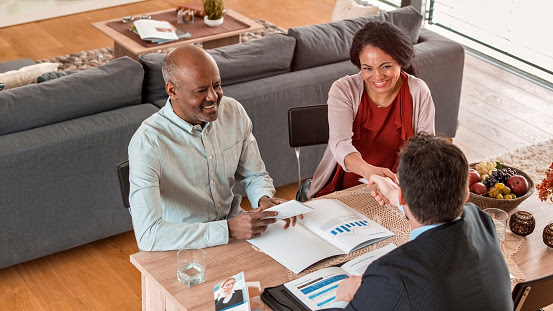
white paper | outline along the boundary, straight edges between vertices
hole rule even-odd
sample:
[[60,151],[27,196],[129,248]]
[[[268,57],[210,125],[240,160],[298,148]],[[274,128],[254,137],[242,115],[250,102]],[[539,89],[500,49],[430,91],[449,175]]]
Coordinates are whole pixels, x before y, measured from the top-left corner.
[[383,247],[369,252],[345,263],[340,267],[345,270],[348,274],[353,275],[363,275],[368,266],[374,261],[379,258],[398,247],[395,244],[391,243]]
[[305,215],[303,220],[298,220],[297,225],[284,230],[281,225],[270,225],[264,233],[259,238],[247,240],[251,243],[293,272],[297,274],[309,266],[321,260],[335,255],[346,254],[358,248],[394,235],[394,233],[371,220],[337,200],[322,199],[305,203],[314,210]]
[[279,213],[278,216],[274,216],[263,218],[264,219],[269,218],[284,219],[311,212],[313,209],[295,200],[292,200],[272,207],[265,210],[266,211],[275,211]]
[[268,226],[266,231],[259,237],[248,241],[287,268],[297,274],[312,264],[322,259],[332,256],[342,254],[340,250],[320,238],[298,223],[295,227],[290,226],[287,230],[284,230],[282,224],[273,224]]
[[334,303],[338,285],[351,275],[362,275],[370,264],[375,260],[381,257],[390,251],[396,248],[395,244],[391,243],[384,247],[367,253],[361,256],[347,262],[340,267],[333,267],[322,269],[292,281],[284,284],[287,289],[312,310],[316,310],[327,307],[331,304]]

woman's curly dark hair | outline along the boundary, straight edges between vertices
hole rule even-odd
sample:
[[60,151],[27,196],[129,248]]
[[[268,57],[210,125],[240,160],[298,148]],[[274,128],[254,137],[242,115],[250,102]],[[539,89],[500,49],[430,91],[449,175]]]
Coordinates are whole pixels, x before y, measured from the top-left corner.
[[414,61],[415,51],[410,39],[400,28],[390,23],[383,21],[368,21],[364,27],[355,34],[350,50],[350,59],[353,64],[359,68],[361,68],[359,57],[362,50],[368,45],[374,46],[379,48],[389,55],[397,62],[401,65],[402,70],[408,73],[416,76],[417,72]]

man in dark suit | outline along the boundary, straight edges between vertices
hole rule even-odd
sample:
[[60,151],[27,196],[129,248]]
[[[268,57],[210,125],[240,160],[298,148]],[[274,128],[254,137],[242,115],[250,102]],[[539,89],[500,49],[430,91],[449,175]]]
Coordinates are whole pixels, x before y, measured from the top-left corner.
[[412,229],[410,241],[399,247],[372,263],[362,276],[353,276],[341,283],[333,307],[343,307],[347,310],[454,310],[513,310],[509,272],[500,249],[493,222],[484,212],[471,203],[465,204],[468,197],[468,163],[462,151],[447,140],[429,136],[417,136],[408,140],[401,154],[398,170],[399,188],[392,182],[381,177],[371,178],[370,184],[379,202],[392,202],[404,211]]

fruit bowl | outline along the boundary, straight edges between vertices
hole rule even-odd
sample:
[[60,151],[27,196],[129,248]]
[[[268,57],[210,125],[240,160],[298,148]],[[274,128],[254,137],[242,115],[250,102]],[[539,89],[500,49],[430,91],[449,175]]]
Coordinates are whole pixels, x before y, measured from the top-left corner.
[[[473,203],[481,209],[492,208],[498,208],[503,210],[509,212],[517,207],[521,203],[530,196],[533,192],[535,187],[534,183],[530,177],[524,172],[516,168],[512,167],[502,164],[502,168],[509,168],[515,171],[519,175],[525,177],[528,183],[528,191],[523,195],[514,199],[498,199],[476,194],[469,191],[469,202]],[[471,163],[469,168],[473,168],[477,163]]]

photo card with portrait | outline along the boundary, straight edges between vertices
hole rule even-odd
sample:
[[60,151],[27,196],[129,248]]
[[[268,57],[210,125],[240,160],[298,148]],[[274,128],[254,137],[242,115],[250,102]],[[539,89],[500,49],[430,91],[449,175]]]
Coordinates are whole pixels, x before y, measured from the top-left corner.
[[243,271],[226,279],[214,286],[214,293],[215,311],[250,311],[250,306],[248,288],[246,284]]

